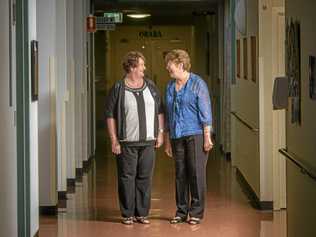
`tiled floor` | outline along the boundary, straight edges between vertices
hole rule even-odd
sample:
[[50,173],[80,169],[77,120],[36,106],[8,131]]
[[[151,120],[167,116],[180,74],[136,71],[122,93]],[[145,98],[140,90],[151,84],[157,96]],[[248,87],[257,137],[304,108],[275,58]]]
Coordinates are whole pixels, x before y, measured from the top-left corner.
[[210,158],[208,162],[207,175],[208,186],[207,199],[207,206],[204,220],[201,225],[193,226],[186,224],[170,225],[168,220],[175,214],[174,187],[174,164],[172,159],[166,157],[160,149],[157,155],[152,194],[151,225],[135,224],[131,226],[127,226],[120,223],[121,219],[118,205],[116,187],[116,171],[115,160],[109,152],[109,145],[99,139],[97,155],[89,172],[83,176],[82,183],[76,183],[76,192],[68,196],[66,212],[60,213],[55,217],[41,216],[40,221],[40,237],[47,237],[69,237],[96,236],[153,237],[157,236],[169,237],[203,236],[220,237],[286,237],[286,211],[276,212],[262,212],[252,208],[236,180],[234,170],[229,163],[219,156]]

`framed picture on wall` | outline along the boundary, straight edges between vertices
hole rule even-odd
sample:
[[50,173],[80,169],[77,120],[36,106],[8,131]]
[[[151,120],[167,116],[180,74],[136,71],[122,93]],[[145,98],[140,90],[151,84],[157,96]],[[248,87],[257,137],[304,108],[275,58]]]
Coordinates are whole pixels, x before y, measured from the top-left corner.
[[236,44],[236,51],[237,51],[236,55],[237,59],[236,61],[237,61],[236,65],[237,67],[236,72],[237,70],[237,78],[240,78],[241,64],[240,60],[241,56],[240,40],[241,39],[237,39]]
[[243,41],[243,73],[244,79],[248,79],[248,49],[247,38],[244,38]]
[[301,48],[300,44],[301,40],[300,33],[300,22],[297,21],[292,19],[287,19],[286,28],[286,74],[288,78],[289,82],[289,95],[291,102],[291,123],[301,125]]
[[309,56],[309,86],[310,98],[314,100],[316,100],[316,70],[315,66],[316,62],[316,57],[314,56]]
[[34,40],[32,40],[31,43],[31,97],[32,101],[37,101],[38,99],[39,76],[38,73],[38,41]]
[[251,46],[251,61],[250,59],[251,63],[251,78],[253,82],[256,82],[257,72],[257,53],[256,38],[255,36],[251,36],[250,38]]

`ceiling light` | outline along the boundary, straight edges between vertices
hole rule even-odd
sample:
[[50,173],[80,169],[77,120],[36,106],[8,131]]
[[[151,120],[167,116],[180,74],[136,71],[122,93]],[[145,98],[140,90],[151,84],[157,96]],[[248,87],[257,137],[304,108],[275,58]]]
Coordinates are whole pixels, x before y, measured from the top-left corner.
[[150,17],[152,15],[150,14],[127,14],[128,17],[133,18],[139,19],[144,18]]

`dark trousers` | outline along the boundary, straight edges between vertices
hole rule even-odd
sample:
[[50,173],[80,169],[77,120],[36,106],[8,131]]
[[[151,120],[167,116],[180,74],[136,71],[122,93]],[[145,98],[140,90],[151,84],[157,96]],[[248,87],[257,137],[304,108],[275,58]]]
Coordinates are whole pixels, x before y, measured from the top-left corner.
[[176,173],[176,203],[177,207],[176,216],[184,218],[189,215],[192,217],[203,218],[205,204],[206,182],[206,168],[208,153],[205,153],[203,149],[203,135],[194,135],[172,140],[172,150],[175,161]]
[[123,217],[142,216],[148,216],[150,207],[151,195],[151,186],[152,178],[155,156],[154,145],[144,146],[130,146],[122,145],[122,152],[117,158],[117,168],[119,201],[121,213]]

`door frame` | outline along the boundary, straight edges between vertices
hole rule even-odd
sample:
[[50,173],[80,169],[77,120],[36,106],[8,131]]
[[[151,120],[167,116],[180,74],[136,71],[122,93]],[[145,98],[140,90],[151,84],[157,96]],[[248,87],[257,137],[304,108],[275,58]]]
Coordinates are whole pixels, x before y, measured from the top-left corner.
[[30,118],[29,105],[30,101],[29,82],[29,50],[28,27],[28,0],[16,0],[15,14],[16,18],[16,115],[17,137],[17,188],[18,194],[17,205],[18,237],[30,236],[30,156],[30,123],[29,125]]
[[[281,148],[286,148],[286,114],[285,110],[274,110],[273,113],[273,178],[273,192],[274,210],[278,210],[286,208],[286,162],[284,157],[277,151]],[[272,10],[272,81],[276,76],[285,76],[285,55],[283,55],[284,61],[284,75],[283,75],[278,72],[278,68],[279,64],[278,61],[280,54],[278,45],[286,42],[280,42],[282,38],[280,38],[279,19],[280,16],[284,16],[285,12],[285,7],[273,7]],[[285,22],[284,20],[283,30],[285,30]],[[285,40],[285,33],[284,38]]]

